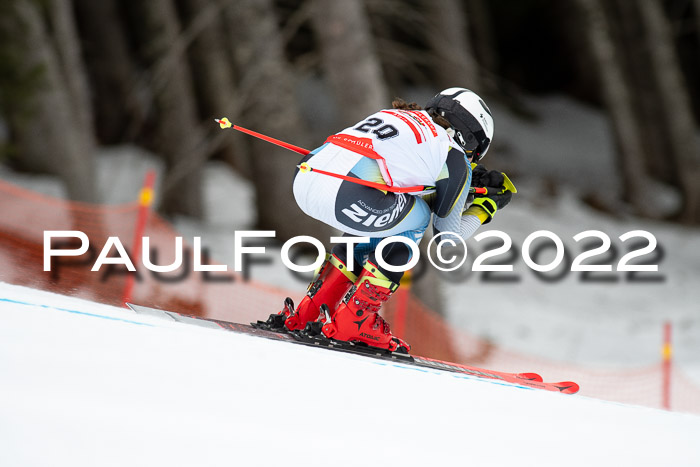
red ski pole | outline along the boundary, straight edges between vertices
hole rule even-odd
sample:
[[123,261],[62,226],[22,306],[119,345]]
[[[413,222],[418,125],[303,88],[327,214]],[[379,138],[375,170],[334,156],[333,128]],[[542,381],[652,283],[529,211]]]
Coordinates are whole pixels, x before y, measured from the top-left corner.
[[285,142],[259,133],[233,124],[225,117],[221,119],[215,119],[222,129],[231,128],[255,137],[262,140],[269,142],[284,148],[298,153],[302,155],[308,155],[311,151]]

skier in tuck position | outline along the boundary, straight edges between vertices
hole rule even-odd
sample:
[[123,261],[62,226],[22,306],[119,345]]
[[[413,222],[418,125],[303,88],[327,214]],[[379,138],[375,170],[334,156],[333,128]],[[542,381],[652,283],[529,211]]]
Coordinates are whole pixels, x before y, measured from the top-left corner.
[[[434,233],[454,233],[466,239],[511,201],[515,188],[505,175],[476,164],[486,154],[493,136],[494,126],[491,112],[477,94],[464,88],[449,88],[431,98],[424,109],[414,103],[409,104],[400,99],[393,101],[393,109],[382,110],[330,137],[302,160],[295,174],[293,189],[296,202],[306,214],[344,232],[346,236],[369,237],[369,242],[353,245],[354,269],[348,269],[347,244],[337,244],[321,266],[306,295],[297,307],[288,299],[283,310],[266,321],[274,329],[303,330],[308,322],[318,322],[324,337],[360,343],[392,351],[409,352],[410,345],[392,334],[388,325],[378,313],[382,304],[396,291],[403,272],[393,272],[379,266],[374,250],[382,239],[392,236],[402,236],[419,243],[433,215]],[[405,266],[413,253],[407,244],[394,241],[383,249],[382,258],[390,266]],[[486,193],[470,196],[470,186],[487,187]],[[327,316],[319,310],[324,303],[329,308]],[[369,183],[359,185],[357,178]]]

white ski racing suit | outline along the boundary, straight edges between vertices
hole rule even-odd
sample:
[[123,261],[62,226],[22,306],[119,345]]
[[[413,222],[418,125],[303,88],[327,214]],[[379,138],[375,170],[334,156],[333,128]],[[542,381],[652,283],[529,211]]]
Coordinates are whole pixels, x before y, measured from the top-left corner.
[[[349,234],[379,239],[400,234],[419,242],[428,226],[433,212],[433,227],[436,232],[452,232],[466,239],[482,224],[476,216],[463,216],[471,179],[471,165],[464,152],[443,127],[434,123],[426,111],[387,109],[371,115],[357,124],[329,137],[325,144],[313,151],[302,161],[317,169],[394,187],[417,187],[415,192],[395,193],[365,186],[319,173],[297,171],[293,187],[294,196],[301,209],[308,215]],[[432,201],[430,206],[423,198],[426,194]]]

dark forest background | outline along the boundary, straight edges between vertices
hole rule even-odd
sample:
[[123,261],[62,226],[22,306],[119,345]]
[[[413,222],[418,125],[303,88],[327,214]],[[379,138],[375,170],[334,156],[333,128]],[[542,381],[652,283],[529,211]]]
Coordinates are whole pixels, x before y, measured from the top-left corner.
[[407,0],[147,0],[1,0],[0,5],[0,116],[7,129],[0,160],[17,170],[58,175],[73,200],[98,202],[95,171],[95,148],[132,142],[163,157],[167,168],[161,187],[159,210],[165,214],[202,215],[202,165],[210,159],[223,160],[254,183],[259,227],[277,230],[279,239],[308,232],[312,221],[300,214],[289,194],[295,158],[272,145],[219,129],[212,118],[227,115],[233,122],[310,149],[330,134],[389,104],[392,98],[418,86],[436,92],[446,87],[463,86],[528,117],[520,96],[562,93],[599,108],[608,114],[616,138],[616,161],[624,189],[609,203],[623,203],[638,216],[659,217],[643,201],[649,179],[679,188],[683,207],[669,220],[700,225],[700,152],[697,123],[700,109],[700,0]]

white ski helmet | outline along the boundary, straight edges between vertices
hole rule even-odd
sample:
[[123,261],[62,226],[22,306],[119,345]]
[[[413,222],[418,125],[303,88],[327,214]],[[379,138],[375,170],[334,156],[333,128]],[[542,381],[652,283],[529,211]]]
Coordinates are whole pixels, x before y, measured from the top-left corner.
[[454,131],[454,138],[469,155],[473,155],[473,160],[478,161],[482,159],[488,150],[493,136],[494,126],[492,115],[489,109],[481,98],[474,92],[464,88],[454,87],[442,91],[429,100],[425,107],[426,111],[433,110],[448,120]]

